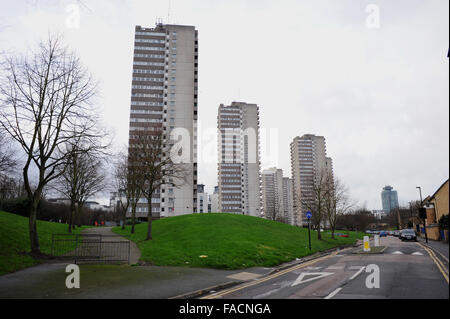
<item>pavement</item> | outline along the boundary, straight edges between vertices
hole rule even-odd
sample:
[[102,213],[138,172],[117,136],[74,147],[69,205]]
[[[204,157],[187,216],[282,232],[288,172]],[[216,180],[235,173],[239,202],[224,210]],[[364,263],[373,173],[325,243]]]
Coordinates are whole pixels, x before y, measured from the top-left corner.
[[43,264],[0,277],[0,299],[63,299],[67,298],[78,299],[168,299],[202,290],[209,287],[222,286],[239,283],[266,275],[271,272],[274,268],[254,268],[243,270],[223,270],[180,267],[136,266],[126,265],[80,265],[80,289],[67,289],[65,285],[66,278],[69,274],[65,272],[67,263],[54,263],[52,264]]
[[429,249],[415,242],[402,242],[396,237],[380,238],[381,245],[386,246],[386,250],[381,254],[362,255],[353,253],[361,248],[346,249],[290,268],[260,279],[253,280],[240,285],[205,295],[201,299],[367,299],[449,299],[448,270],[448,262],[444,268]]
[[[448,261],[449,257],[449,243],[448,243],[441,241],[428,240],[428,244],[427,245],[431,248],[437,251],[443,255],[447,258]],[[419,238],[419,241],[424,244],[426,244],[425,239],[423,238]]]

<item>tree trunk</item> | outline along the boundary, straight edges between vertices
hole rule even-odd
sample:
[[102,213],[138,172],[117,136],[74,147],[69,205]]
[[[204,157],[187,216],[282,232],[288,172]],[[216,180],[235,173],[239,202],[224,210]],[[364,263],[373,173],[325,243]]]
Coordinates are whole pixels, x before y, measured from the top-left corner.
[[318,240],[322,240],[321,233],[320,229],[321,231],[320,221],[317,226],[318,236]]
[[[40,249],[38,236],[36,223],[37,217],[37,209],[39,201],[35,199],[34,198],[30,206],[29,221],[29,229],[30,241],[31,253],[34,254],[40,254]],[[40,195],[35,197],[40,198]]]
[[152,212],[151,198],[150,198],[148,206],[148,227],[146,240],[152,240]]
[[80,222],[82,206],[81,204],[77,204],[74,220],[73,225],[74,230],[78,224],[78,227],[81,227],[81,220]]
[[122,231],[123,230],[125,230],[126,221],[126,217],[129,205],[128,207],[128,204],[126,208],[124,208],[123,219]]
[[72,229],[73,221],[75,213],[75,204],[72,200],[71,202],[70,207],[69,219],[68,228],[68,232],[71,233],[72,233]]
[[136,205],[134,204],[132,204],[131,220],[132,224],[131,230],[131,234],[134,234],[135,230],[135,221],[136,209]]

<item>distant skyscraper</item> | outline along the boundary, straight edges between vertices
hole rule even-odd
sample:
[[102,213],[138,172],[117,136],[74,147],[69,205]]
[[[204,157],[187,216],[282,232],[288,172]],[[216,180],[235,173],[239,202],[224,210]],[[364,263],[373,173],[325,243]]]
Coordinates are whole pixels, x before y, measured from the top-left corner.
[[283,172],[281,169],[273,168],[262,171],[262,195],[263,210],[265,218],[274,220],[293,225],[293,193],[292,180],[289,178],[283,177]]
[[283,172],[281,169],[273,168],[262,171],[262,195],[263,210],[265,218],[279,221],[284,222],[284,211],[283,188]]
[[[159,24],[154,28],[144,28],[136,26],[135,31],[131,107],[130,114],[129,143],[131,148],[138,135],[153,135],[162,130],[163,134],[164,156],[169,156],[172,146],[178,141],[179,135],[184,134],[185,141],[188,145],[182,151],[184,155],[189,156],[189,169],[192,173],[181,187],[173,187],[172,183],[165,184],[155,193],[152,202],[152,216],[157,217],[167,217],[197,212],[197,132],[198,102],[197,97],[198,71],[198,36],[194,26],[169,25]],[[142,198],[137,207],[137,217],[147,217],[147,208],[146,201]]]
[[399,207],[397,191],[394,191],[392,186],[385,186],[382,191],[381,194],[383,211],[387,213]]
[[220,105],[218,112],[218,122],[219,136],[218,140],[219,156],[218,170],[219,188],[219,206],[221,212],[243,214],[260,217],[261,211],[261,186],[260,163],[259,128],[259,109],[257,105],[238,102],[234,102],[229,106]]
[[205,191],[204,188],[205,188],[203,184],[198,184],[197,189],[198,189],[197,194],[197,213],[207,213],[208,211],[208,206],[209,200],[208,195]]
[[307,220],[305,215],[308,209],[314,202],[314,186],[322,174],[333,174],[332,163],[332,159],[326,156],[326,145],[324,137],[308,134],[301,137],[296,137],[290,145],[291,151],[291,161],[292,177],[294,193],[294,218],[293,225],[300,226],[307,224]]
[[293,190],[293,185],[292,180],[291,178],[283,177],[283,198],[284,206],[283,204],[284,212],[285,223],[292,225],[294,225],[294,211]]
[[214,187],[214,193],[209,196],[210,200],[211,206],[210,212],[216,213],[220,212],[219,205],[219,187],[217,186]]

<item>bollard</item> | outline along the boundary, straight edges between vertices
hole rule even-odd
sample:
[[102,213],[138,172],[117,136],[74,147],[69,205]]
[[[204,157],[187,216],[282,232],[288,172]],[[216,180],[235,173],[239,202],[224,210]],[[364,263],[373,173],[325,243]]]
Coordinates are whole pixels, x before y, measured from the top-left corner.
[[379,235],[375,235],[374,238],[374,247],[379,247],[380,245],[380,237]]
[[369,236],[364,236],[364,252],[370,252],[370,247]]

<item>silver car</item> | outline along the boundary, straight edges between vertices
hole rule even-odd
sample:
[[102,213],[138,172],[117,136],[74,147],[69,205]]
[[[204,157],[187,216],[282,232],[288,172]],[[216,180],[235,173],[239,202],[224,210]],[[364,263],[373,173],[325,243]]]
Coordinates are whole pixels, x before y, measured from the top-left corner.
[[416,232],[412,229],[405,229],[400,231],[400,235],[399,238],[403,241],[408,240],[417,241],[417,237]]

